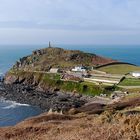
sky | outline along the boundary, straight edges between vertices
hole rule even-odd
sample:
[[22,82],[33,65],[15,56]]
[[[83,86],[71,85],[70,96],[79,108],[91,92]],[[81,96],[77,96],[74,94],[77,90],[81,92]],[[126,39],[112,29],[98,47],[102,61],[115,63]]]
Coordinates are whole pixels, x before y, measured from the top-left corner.
[[140,0],[0,0],[0,44],[46,44],[49,40],[55,44],[140,44]]

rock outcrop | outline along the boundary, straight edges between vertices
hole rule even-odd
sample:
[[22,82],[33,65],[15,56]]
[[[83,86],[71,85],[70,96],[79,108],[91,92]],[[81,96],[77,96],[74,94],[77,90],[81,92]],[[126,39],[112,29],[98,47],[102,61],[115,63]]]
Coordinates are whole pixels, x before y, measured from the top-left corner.
[[82,65],[91,67],[96,66],[98,66],[110,63],[117,62],[114,60],[110,59],[99,56],[95,54],[85,53],[81,51],[75,50],[67,50],[60,48],[54,48],[50,47],[48,48],[32,51],[34,52],[30,55],[26,57],[21,58],[13,67],[13,68],[19,70],[17,69],[32,70],[45,70],[45,71],[49,70],[50,67],[58,67],[63,69],[70,68],[71,68],[77,65]]
[[35,87],[33,86],[18,84],[9,85],[1,84],[0,87],[0,98],[2,97],[8,100],[15,101],[25,104],[29,104],[31,105],[40,107],[42,110],[43,111],[48,111],[51,109],[54,111],[63,111],[63,112],[67,111],[72,108],[77,108],[83,106],[87,101],[85,97],[85,99],[81,96],[76,96],[72,94],[64,93],[56,91],[53,91],[49,90],[45,92],[43,91],[39,91],[35,90]]

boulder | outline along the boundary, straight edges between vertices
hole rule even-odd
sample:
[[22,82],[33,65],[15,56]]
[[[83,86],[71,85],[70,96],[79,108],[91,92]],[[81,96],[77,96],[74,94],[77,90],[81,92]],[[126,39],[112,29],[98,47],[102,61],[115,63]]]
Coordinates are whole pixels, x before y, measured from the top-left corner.
[[7,84],[13,84],[18,83],[19,80],[17,76],[13,75],[7,75],[6,77],[5,75],[4,83]]

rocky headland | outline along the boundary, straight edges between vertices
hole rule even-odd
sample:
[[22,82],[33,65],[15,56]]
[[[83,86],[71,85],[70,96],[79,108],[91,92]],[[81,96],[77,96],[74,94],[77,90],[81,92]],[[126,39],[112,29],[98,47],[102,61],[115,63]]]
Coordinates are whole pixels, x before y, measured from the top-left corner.
[[[73,76],[70,80],[70,74],[69,74],[73,67],[77,66],[86,67],[86,77],[88,77],[90,70],[98,66],[117,62],[117,61],[99,56],[94,54],[85,53],[80,51],[66,50],[59,48],[54,48],[50,47],[48,48],[34,51],[31,55],[20,59],[4,77],[4,82],[0,82],[0,96],[6,99],[28,104],[35,106],[39,106],[45,113],[35,117],[26,120],[14,126],[2,128],[0,128],[0,139],[5,140],[67,140],[127,140],[125,139],[134,140],[140,140],[140,108],[139,110],[140,102],[139,93],[125,96],[115,99],[110,99],[110,94],[115,90],[116,86],[103,86],[100,84],[95,84],[83,81],[83,78],[78,79]],[[96,99],[96,95],[103,95]],[[82,78],[85,73],[82,72]],[[66,76],[66,79],[61,78]],[[59,69],[59,72],[55,71]]]
[[74,67],[75,66],[82,65],[88,67],[98,66],[107,64],[115,62],[119,62],[118,61],[108,58],[107,58],[90,53],[86,53],[78,50],[68,50],[60,48],[59,48],[50,47],[42,49],[33,51],[31,55],[24,57],[17,61],[15,65],[14,64],[13,69],[21,70],[25,69],[23,70],[45,71],[49,71],[50,68],[55,67],[55,68],[68,69],[68,70]]
[[[0,96],[5,98],[9,100],[13,100],[18,102],[23,103],[39,106],[43,111],[47,111],[51,109],[55,111],[67,111],[72,108],[77,108],[82,106],[92,100],[92,96],[97,95],[103,92],[106,92],[107,90],[94,85],[86,85],[86,83],[81,83],[73,81],[65,81],[61,80],[62,75],[67,71],[71,70],[74,66],[81,65],[88,67],[90,70],[93,66],[97,66],[109,63],[116,62],[115,60],[110,59],[106,58],[93,54],[86,53],[76,50],[77,51],[71,50],[66,50],[59,48],[55,48],[49,47],[49,48],[33,51],[31,55],[22,58],[18,61],[16,63],[7,73],[4,78],[4,82],[1,83]],[[59,73],[51,73],[48,71],[52,68],[59,68],[61,72]],[[86,96],[90,91],[94,95],[91,96]]]

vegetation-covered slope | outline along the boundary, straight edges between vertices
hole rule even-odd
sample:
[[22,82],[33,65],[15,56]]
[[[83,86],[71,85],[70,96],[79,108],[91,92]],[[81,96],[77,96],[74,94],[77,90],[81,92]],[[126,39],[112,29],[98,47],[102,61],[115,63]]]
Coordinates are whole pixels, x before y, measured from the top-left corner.
[[2,140],[10,140],[8,139],[15,140],[139,140],[140,138],[140,123],[139,121],[140,117],[139,112],[140,114],[139,104],[140,106],[139,98],[131,98],[131,99],[123,101],[122,101],[118,103],[107,105],[96,104],[96,103],[92,104],[79,108],[79,110],[82,110],[82,113],[75,112],[73,115],[72,112],[74,113],[74,109],[72,109],[69,113],[64,115],[55,113],[51,114],[45,113],[39,116],[31,118],[20,123],[15,126],[12,127],[0,128],[0,135]]
[[34,51],[32,54],[32,55],[22,58],[15,64],[14,68],[17,69],[35,70],[43,70],[47,71],[50,67],[70,68],[75,66],[77,65],[92,66],[96,66],[110,63],[115,62],[117,61],[110,59],[98,56],[98,55],[93,54],[85,53],[81,51],[75,50],[67,50],[60,48],[55,48],[50,47],[43,49]]
[[117,74],[125,74],[135,71],[140,71],[140,67],[132,65],[126,64],[116,64],[114,65],[110,65],[101,67],[97,70],[103,71],[108,73]]
[[22,83],[26,85],[32,85],[37,87],[37,90],[45,91],[50,90],[58,90],[66,92],[71,92],[85,94],[95,96],[95,95],[99,95],[100,93],[104,93],[108,94],[112,91],[109,90],[114,90],[114,87],[103,86],[99,86],[92,83],[86,82],[78,82],[68,81],[64,81],[59,78],[61,78],[59,74],[47,73],[30,72],[20,71],[14,71],[10,72],[10,70],[5,77],[5,83],[7,84]]
[[139,86],[140,88],[140,79],[131,78],[127,78],[123,80],[119,85],[124,86]]

